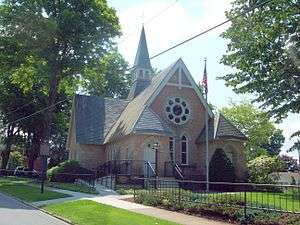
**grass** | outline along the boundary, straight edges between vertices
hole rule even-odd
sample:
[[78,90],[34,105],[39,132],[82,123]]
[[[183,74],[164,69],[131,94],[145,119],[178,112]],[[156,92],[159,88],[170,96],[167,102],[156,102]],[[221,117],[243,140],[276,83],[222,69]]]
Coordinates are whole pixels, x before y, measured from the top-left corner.
[[87,200],[80,200],[76,201],[68,202],[57,204],[49,205],[43,208],[52,213],[67,219],[71,221],[72,223],[80,225],[116,225],[114,224],[123,225],[141,225],[139,224],[148,225],[175,225],[176,223],[171,222],[140,214],[121,209]]
[[55,182],[46,182],[46,186],[52,187],[60,189],[68,190],[72,191],[85,193],[90,194],[99,194],[99,193],[95,188],[87,186],[88,185],[80,184],[69,183]]
[[[295,190],[294,192],[290,191],[280,192],[247,192],[246,195],[247,205],[251,207],[255,207],[280,210],[292,212],[300,212],[300,191]],[[244,203],[244,192],[234,192],[212,193],[200,193],[188,191],[181,189],[181,198],[182,202],[207,203],[225,204],[228,205],[232,204],[243,205]],[[167,199],[178,199],[179,188],[172,191],[164,189],[158,189],[156,193],[160,196]],[[144,190],[137,190],[136,192],[147,192]]]
[[45,189],[43,195],[41,192],[40,187],[36,186],[33,186],[30,181],[31,180],[25,179],[20,178],[22,179],[11,178],[7,177],[8,178],[0,178],[0,192],[4,193],[28,202],[32,202],[48,200],[66,197],[69,197],[70,195],[60,193],[52,191],[46,190]]

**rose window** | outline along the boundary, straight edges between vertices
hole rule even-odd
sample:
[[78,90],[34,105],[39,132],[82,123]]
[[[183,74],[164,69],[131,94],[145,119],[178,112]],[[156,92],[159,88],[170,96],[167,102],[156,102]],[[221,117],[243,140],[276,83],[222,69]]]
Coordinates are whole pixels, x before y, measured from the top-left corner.
[[183,124],[188,121],[190,114],[190,109],[187,102],[183,99],[179,97],[174,97],[168,99],[165,109],[168,119],[174,123],[179,125],[182,124]]

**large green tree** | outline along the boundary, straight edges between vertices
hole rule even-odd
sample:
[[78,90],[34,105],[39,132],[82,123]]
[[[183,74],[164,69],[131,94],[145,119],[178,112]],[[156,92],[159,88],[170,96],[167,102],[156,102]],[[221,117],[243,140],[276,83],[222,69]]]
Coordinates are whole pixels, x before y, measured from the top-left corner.
[[[230,27],[221,36],[229,40],[227,51],[221,62],[236,69],[233,72],[222,77],[226,81],[226,85],[233,87],[233,90],[238,93],[248,93],[255,94],[255,101],[262,103],[262,107],[266,108],[270,114],[278,119],[285,117],[288,112],[300,113],[300,65],[299,61],[300,51],[300,38],[299,34],[300,30],[299,22],[300,16],[299,12],[300,4],[299,0],[280,0],[266,1],[267,3],[260,7],[247,13],[244,13],[251,8],[263,2],[259,0],[235,0],[232,4],[232,8],[226,14],[227,18],[232,19]],[[241,14],[243,16],[236,16]]]
[[248,141],[246,143],[246,155],[248,161],[253,159],[258,156],[267,154],[274,155],[280,154],[279,153],[284,141],[284,138],[282,134],[282,130],[276,129],[273,123],[268,116],[268,114],[260,110],[251,104],[247,102],[243,102],[239,104],[232,103],[232,105],[221,109],[221,113],[225,114],[225,117],[229,119],[248,137]]
[[[64,92],[67,86],[73,86],[84,67],[92,64],[105,54],[113,44],[112,40],[115,36],[120,34],[120,28],[116,14],[114,9],[109,7],[105,0],[79,0],[75,1],[69,0],[54,1],[40,0],[4,0],[0,7],[0,34],[2,39],[15,40],[22,48],[27,50],[24,63],[17,68],[12,77],[13,81],[21,87],[25,92],[31,90],[37,83],[46,96],[45,106],[53,106],[57,101],[61,92]],[[49,141],[50,137],[50,127],[53,120],[53,115],[54,107],[49,107],[44,114],[41,128],[39,134],[36,138],[42,141]],[[2,48],[7,46],[0,43]]]
[[128,94],[132,79],[131,73],[128,72],[128,64],[122,56],[122,55],[115,50],[113,50],[107,54],[97,61],[93,67],[87,67],[83,74],[83,79],[82,86],[85,92],[89,93],[89,94],[115,98],[116,97],[122,98],[126,98]]
[[[120,34],[120,28],[115,10],[109,7],[105,0],[56,0],[52,1],[42,0],[4,0],[0,6],[0,47],[5,50],[9,47],[6,42],[15,43],[15,46],[19,47],[24,55],[21,63],[16,62],[16,67],[12,73],[10,78],[12,82],[20,88],[24,94],[30,93],[32,89],[37,89],[45,96],[40,105],[48,106],[52,106],[58,101],[60,97],[74,91],[84,69],[88,66],[93,65],[110,49],[113,44],[113,38]],[[54,107],[50,107],[43,113],[40,126],[34,126],[36,143],[43,141],[49,141],[51,134],[51,126],[55,109]]]

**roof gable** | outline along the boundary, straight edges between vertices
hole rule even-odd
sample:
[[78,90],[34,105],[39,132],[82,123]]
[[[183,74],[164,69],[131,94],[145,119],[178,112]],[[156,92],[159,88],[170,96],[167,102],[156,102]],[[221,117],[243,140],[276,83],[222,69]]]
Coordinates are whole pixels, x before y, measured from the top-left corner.
[[135,126],[145,109],[145,108],[149,107],[156,97],[167,84],[169,80],[178,69],[183,70],[186,76],[186,79],[190,82],[191,86],[196,92],[200,100],[208,112],[209,116],[213,118],[213,113],[204,99],[199,89],[187,68],[181,58],[174,63],[172,64],[157,75],[153,77],[153,78],[149,86],[137,96],[130,102],[122,113],[117,121],[107,135],[105,139],[105,143],[109,142],[120,137],[127,135],[134,131]]
[[150,133],[163,134],[167,134],[172,135],[172,131],[152,110],[147,107],[148,108],[145,108],[135,125],[133,129],[134,133]]
[[[209,120],[208,125],[208,138],[209,140],[220,139],[225,139],[229,138],[241,140],[247,140],[247,137],[237,128],[228,120],[221,114],[218,114],[213,118]],[[205,125],[204,127],[201,131],[196,141],[196,143],[201,143],[205,141]]]
[[178,62],[175,62],[155,76],[153,78],[149,86],[131,101],[124,110],[115,124],[107,135],[105,139],[105,143],[109,142],[117,138],[130,134],[133,130],[134,127],[145,108],[148,106],[147,104],[149,100],[153,95],[156,90],[160,87],[169,74],[171,74],[174,69],[174,65]]
[[207,110],[209,117],[213,117],[213,113],[203,96],[199,88],[192,77],[192,76],[181,58],[180,58],[173,64],[172,68],[166,76],[166,78],[162,81],[160,85],[155,91],[151,97],[147,102],[148,105],[150,105],[168,82],[172,77],[176,70],[178,69],[183,71],[186,79],[186,82],[189,82],[191,86],[195,91],[201,102],[206,110]]

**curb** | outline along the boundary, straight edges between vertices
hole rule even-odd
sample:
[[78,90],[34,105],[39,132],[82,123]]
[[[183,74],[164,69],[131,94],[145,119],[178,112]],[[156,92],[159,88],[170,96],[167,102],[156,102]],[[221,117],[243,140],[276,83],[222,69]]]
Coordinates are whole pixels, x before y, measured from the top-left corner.
[[69,220],[62,217],[56,215],[43,209],[36,206],[21,199],[20,199],[8,194],[0,192],[0,194],[6,195],[7,196],[25,205],[33,208],[42,212],[65,222],[71,225],[76,225],[73,223]]

